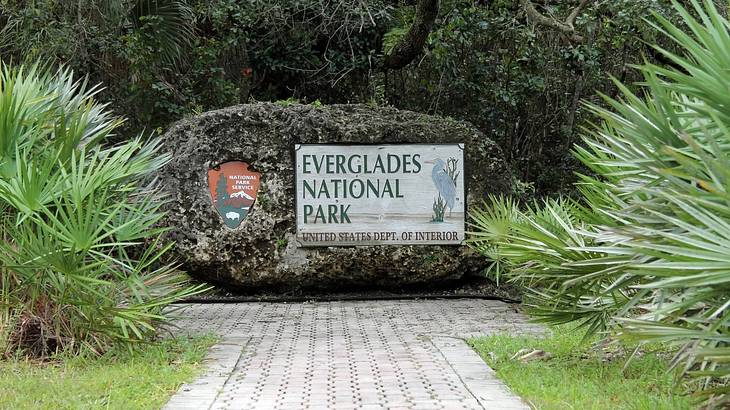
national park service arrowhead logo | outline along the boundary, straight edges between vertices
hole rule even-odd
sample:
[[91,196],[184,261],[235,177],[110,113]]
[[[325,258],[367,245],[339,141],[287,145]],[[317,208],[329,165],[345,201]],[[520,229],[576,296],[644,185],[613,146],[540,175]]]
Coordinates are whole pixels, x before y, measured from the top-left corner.
[[255,201],[260,184],[260,173],[249,171],[247,162],[233,161],[221,164],[217,167],[209,169],[208,174],[209,187],[214,206],[223,219],[225,225],[232,229],[238,227],[250,211]]

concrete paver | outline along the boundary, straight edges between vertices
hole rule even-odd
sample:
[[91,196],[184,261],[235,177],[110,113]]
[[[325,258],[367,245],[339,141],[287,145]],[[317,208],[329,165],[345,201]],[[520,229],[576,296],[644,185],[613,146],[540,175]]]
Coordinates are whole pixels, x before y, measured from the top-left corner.
[[201,378],[183,386],[166,405],[166,409],[432,409],[524,409],[529,408],[499,381],[493,372],[461,338],[503,332],[518,334],[542,332],[542,328],[528,323],[525,316],[516,312],[513,306],[499,301],[472,299],[453,300],[417,300],[290,303],[196,304],[185,306],[179,313],[174,334],[183,335],[215,332],[223,338],[208,357],[209,369]]

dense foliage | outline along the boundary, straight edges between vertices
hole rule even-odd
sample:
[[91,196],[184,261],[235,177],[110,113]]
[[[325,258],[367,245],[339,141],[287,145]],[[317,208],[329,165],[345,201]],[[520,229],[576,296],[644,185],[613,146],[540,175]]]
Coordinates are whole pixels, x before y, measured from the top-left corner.
[[[645,42],[656,42],[656,36],[642,19],[653,10],[672,15],[667,2],[638,0],[591,1],[574,23],[585,38],[582,42],[567,41],[564,36],[531,22],[519,8],[520,1],[495,1],[487,2],[457,1],[445,3],[442,8],[442,16],[428,43],[428,50],[418,62],[402,72],[387,73],[386,101],[399,107],[450,116],[472,122],[501,145],[518,178],[533,185],[540,194],[569,190],[577,162],[569,155],[570,147],[579,140],[576,130],[590,116],[580,104],[581,99],[593,99],[596,91],[613,92],[607,76],[614,76],[632,83],[635,74],[627,65],[641,62],[642,53],[653,59],[653,54]],[[577,2],[555,1],[544,8],[548,15],[566,16]]]
[[656,13],[657,31],[676,44],[683,53],[675,54],[656,47],[674,66],[664,67],[649,63],[639,67],[645,78],[638,94],[617,81],[621,98],[604,97],[610,109],[594,105],[587,106],[600,120],[584,136],[584,145],[576,147],[575,156],[592,171],[580,179],[581,200],[551,200],[522,209],[512,201],[494,197],[487,208],[474,214],[475,235],[473,245],[495,260],[494,270],[531,289],[527,299],[534,313],[547,323],[577,322],[591,334],[607,329],[643,342],[665,342],[679,347],[675,362],[681,373],[699,379],[709,406],[726,406],[730,401],[730,324],[730,113],[727,108],[730,104],[730,53],[730,22],[707,0],[702,7],[695,2],[691,12],[675,4],[683,18],[684,30]]
[[[414,18],[414,1],[304,0],[264,1],[218,0],[33,1],[3,0],[0,15],[0,57],[17,63],[41,61],[66,65],[106,87],[102,94],[115,110],[131,119],[121,134],[129,136],[167,126],[172,121],[189,114],[251,100],[295,99],[304,102],[385,104],[416,111],[445,115],[473,122],[502,146],[518,177],[543,193],[569,189],[577,163],[567,152],[577,139],[575,130],[589,115],[578,102],[593,96],[596,89],[613,93],[607,74],[631,82],[633,74],[626,64],[641,62],[642,54],[653,60],[662,58],[644,43],[655,41],[655,34],[642,19],[652,10],[671,15],[667,0],[600,0],[589,2],[576,16],[574,25],[582,40],[575,42],[559,31],[538,24],[524,13],[521,0],[442,0],[437,20],[421,54],[401,71],[382,68],[382,57],[403,37]],[[563,20],[577,5],[578,1],[534,1],[540,13]]]
[[98,353],[114,342],[134,343],[145,339],[155,331],[155,324],[164,318],[162,309],[173,301],[201,290],[185,286],[185,277],[172,266],[161,264],[160,259],[169,248],[160,242],[161,229],[154,227],[163,215],[159,207],[164,203],[149,176],[169,159],[159,154],[157,141],[144,142],[138,137],[116,146],[103,145],[122,122],[94,99],[98,89],[74,80],[70,71],[59,71],[55,75],[37,68],[10,68],[4,65],[0,77],[0,235],[0,355],[19,351],[40,356],[62,350],[77,351],[84,348]]

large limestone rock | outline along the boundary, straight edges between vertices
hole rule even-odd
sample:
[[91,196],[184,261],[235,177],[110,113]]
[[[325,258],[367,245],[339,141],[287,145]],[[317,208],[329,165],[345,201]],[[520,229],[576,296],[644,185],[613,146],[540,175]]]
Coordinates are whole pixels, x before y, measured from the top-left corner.
[[[310,287],[323,288],[353,288],[359,286],[393,286],[457,279],[463,275],[482,271],[487,262],[464,246],[386,246],[307,248],[298,247],[294,239],[296,233],[294,169],[294,143],[465,143],[465,165],[468,208],[478,203],[490,193],[507,192],[510,188],[511,176],[498,146],[468,123],[388,108],[374,108],[362,105],[338,105],[319,107],[304,105],[250,104],[210,112],[176,123],[165,135],[164,145],[174,158],[160,173],[161,184],[172,195],[166,225],[171,227],[170,238],[176,242],[176,250],[188,272],[203,279],[238,288],[265,287],[272,290]],[[228,161],[244,161],[261,174],[261,183],[255,205],[240,226],[233,230],[226,228],[211,202],[206,174],[210,167]]]

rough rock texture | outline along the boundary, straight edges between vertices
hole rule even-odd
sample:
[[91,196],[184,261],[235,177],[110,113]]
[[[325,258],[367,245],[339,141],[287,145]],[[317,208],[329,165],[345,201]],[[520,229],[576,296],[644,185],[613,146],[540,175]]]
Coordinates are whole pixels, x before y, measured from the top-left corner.
[[[467,207],[477,204],[490,193],[507,192],[510,188],[511,176],[498,146],[468,123],[389,108],[373,108],[362,105],[337,105],[318,107],[307,105],[282,106],[270,104],[241,105],[210,112],[176,123],[165,135],[165,147],[174,157],[160,174],[162,185],[171,194],[170,213],[165,223],[172,228],[170,235],[187,271],[200,278],[234,287],[263,287],[271,289],[394,286],[456,279],[466,274],[482,271],[485,260],[464,246],[387,246],[306,248],[296,247],[296,233],[294,169],[294,143],[466,143],[465,160]],[[237,160],[249,163],[250,169],[261,173],[261,184],[256,202],[251,212],[236,230],[227,229],[212,204],[207,182],[207,169],[220,163]]]

